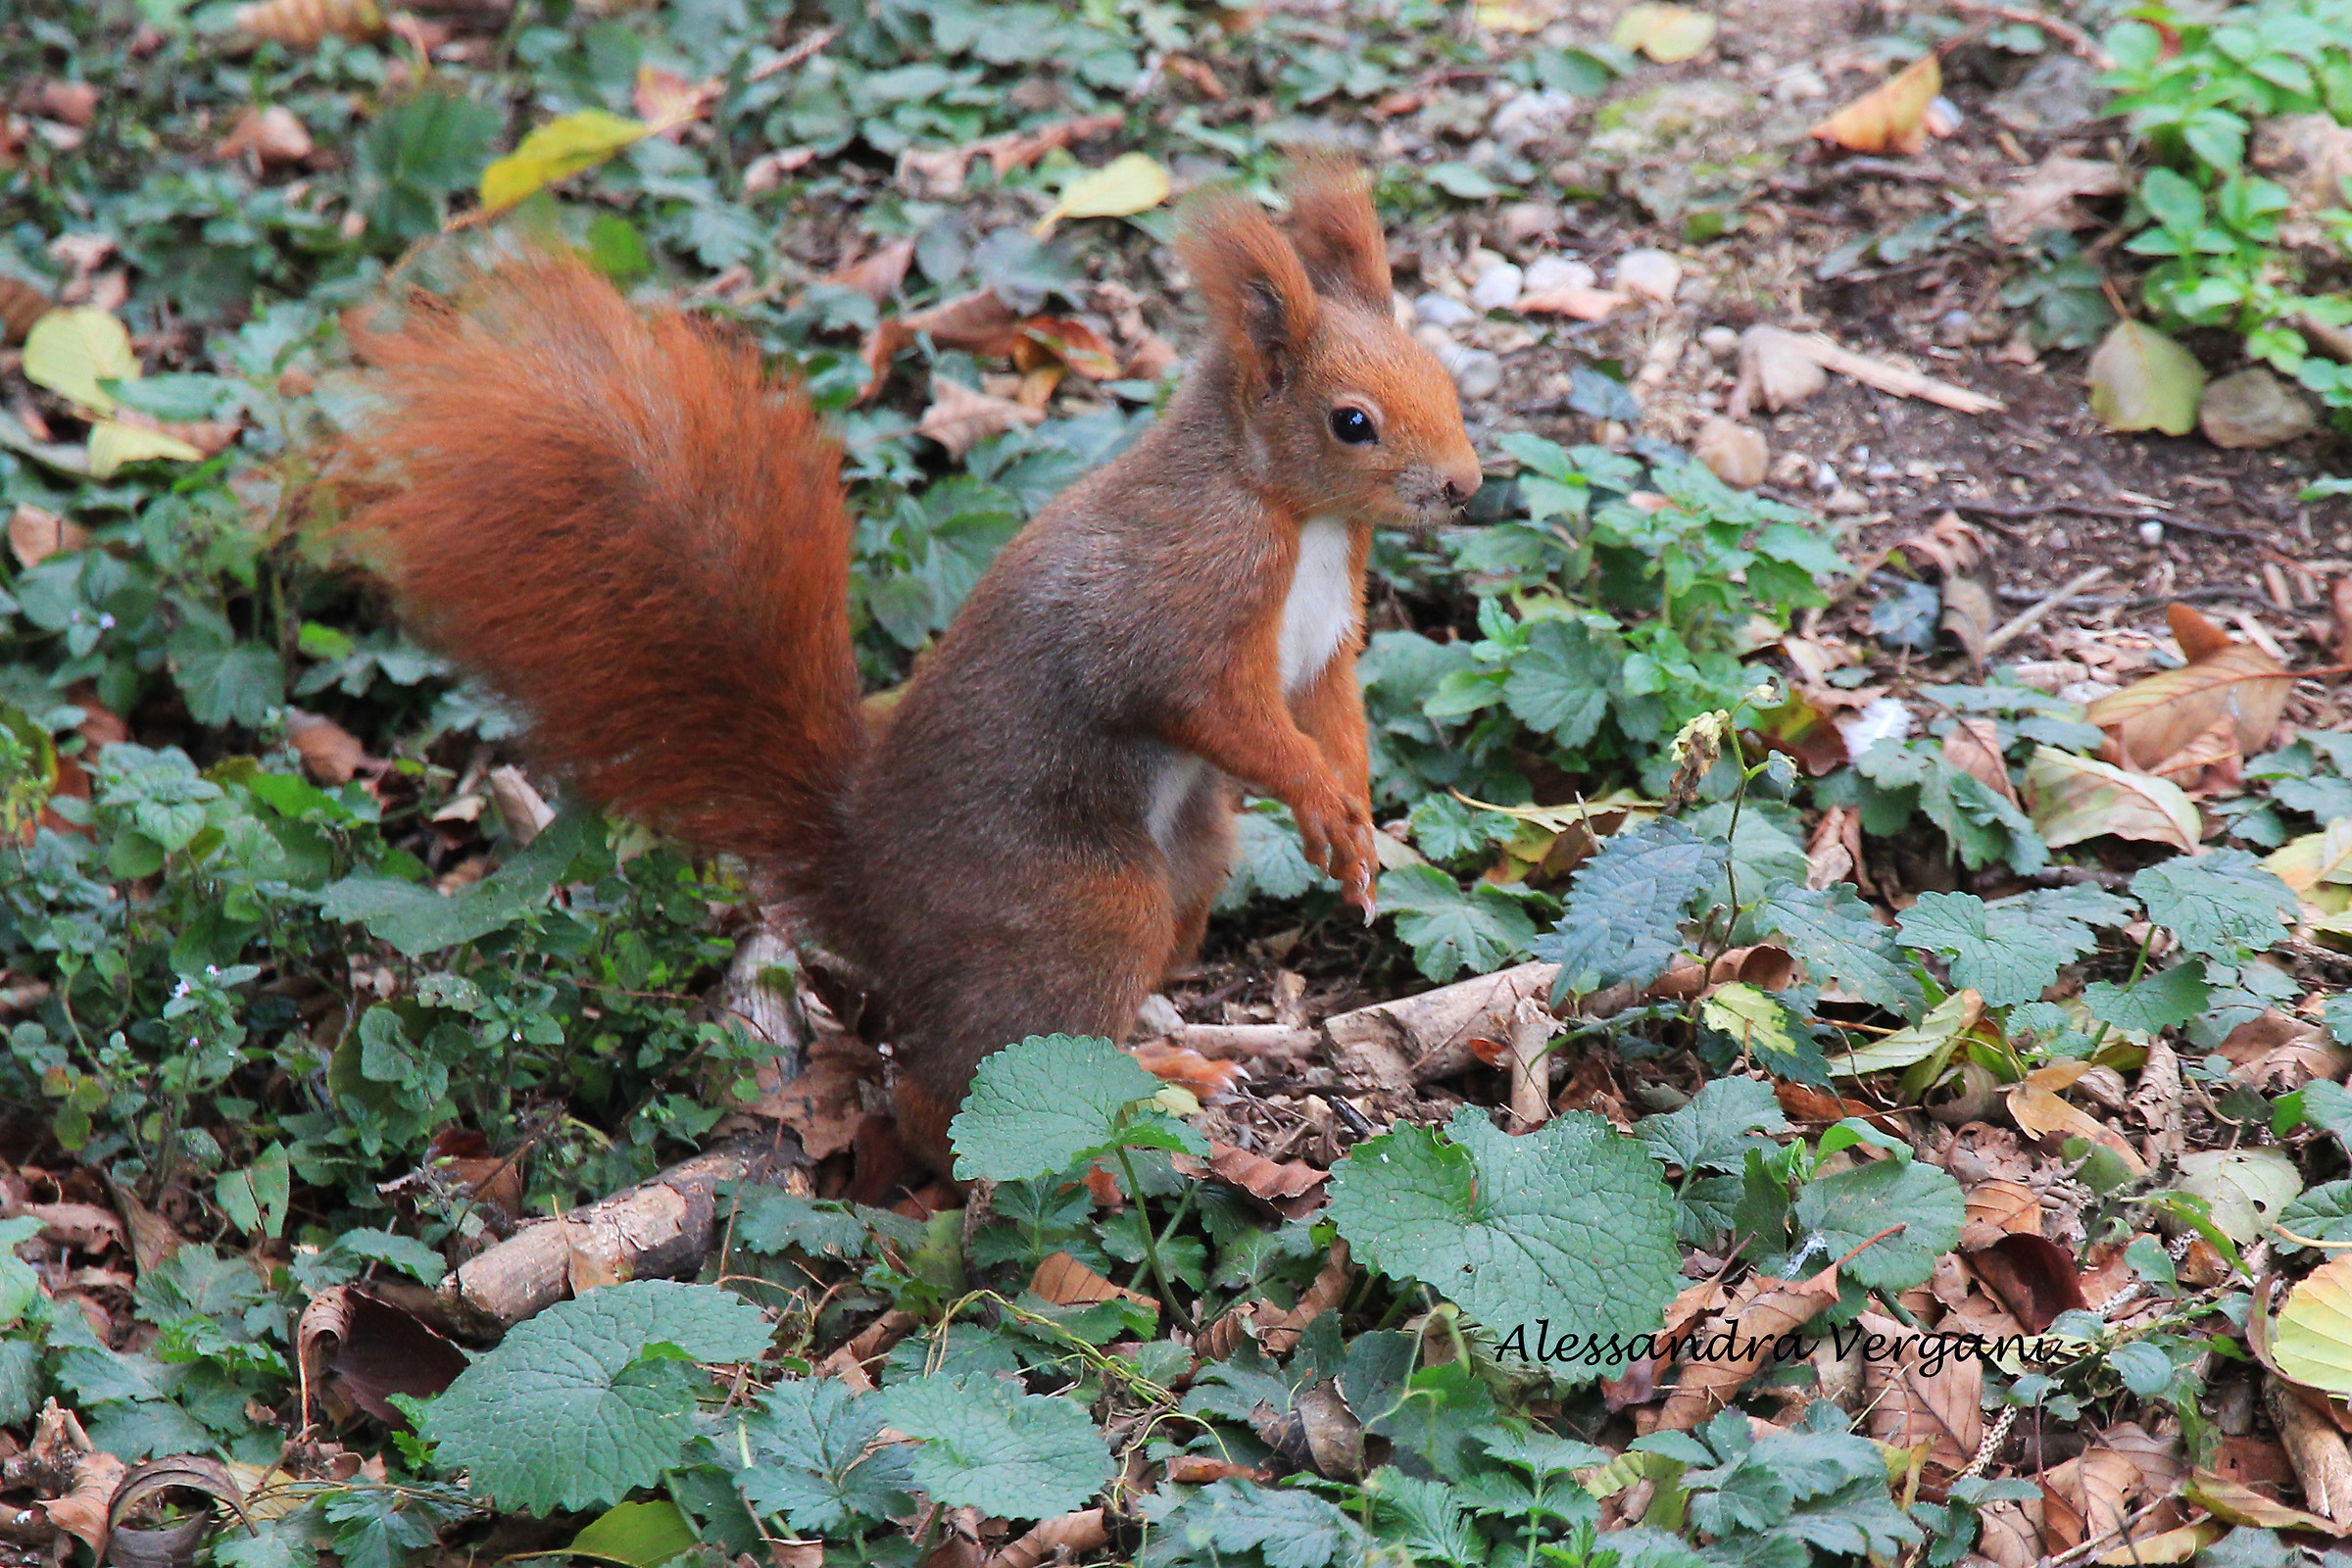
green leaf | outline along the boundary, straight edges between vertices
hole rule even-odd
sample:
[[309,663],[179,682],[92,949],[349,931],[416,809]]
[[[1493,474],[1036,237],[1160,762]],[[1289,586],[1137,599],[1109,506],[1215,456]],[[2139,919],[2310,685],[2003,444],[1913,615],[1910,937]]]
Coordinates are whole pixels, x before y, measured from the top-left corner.
[[2281,1230],[2319,1242],[2343,1243],[2352,1241],[2352,1179],[2340,1179],[2308,1189],[2278,1212],[2276,1225]]
[[1513,896],[1482,880],[1465,890],[1449,875],[1434,866],[1414,865],[1385,873],[1379,881],[1378,900],[1381,912],[1395,914],[1398,936],[1413,948],[1417,968],[1431,980],[1446,981],[1466,966],[1476,973],[1488,973],[1527,947],[1537,936],[1534,925]]
[[1768,994],[1752,984],[1734,981],[1719,986],[1701,1003],[1701,1018],[1708,1027],[1729,1035],[1742,1053],[1752,1052],[1764,1057],[1767,1067],[1783,1071],[1803,1054],[1803,1048],[1791,1033],[1791,1021],[1787,1010]]
[[2196,857],[2172,858],[2142,869],[2132,878],[2132,891],[2140,899],[2150,918],[2172,930],[2187,951],[2204,956],[2234,960],[2246,954],[2266,952],[2283,936],[2282,924],[2293,919],[2299,904],[2293,891],[2248,851],[2221,848]]
[[2128,985],[2102,981],[2085,986],[2082,1002],[2092,1017],[2120,1028],[2152,1034],[2184,1023],[2206,1009],[2211,991],[2200,962],[2186,961]]
[[1113,1473],[1114,1463],[1107,1443],[1083,1406],[1070,1398],[1027,1394],[993,1376],[976,1373],[954,1378],[935,1376],[902,1384],[879,1395],[876,1404],[885,1424],[921,1442],[908,1460],[911,1481],[944,1505],[976,1507],[981,1513],[1018,1519],[1047,1518],[1074,1509],[1096,1494]]
[[1930,1010],[1918,1024],[1899,1030],[1856,1051],[1836,1054],[1831,1059],[1831,1073],[1841,1076],[1852,1076],[1909,1066],[1932,1056],[1951,1043],[1977,1010],[1963,994],[1955,993]]
[[117,402],[99,383],[109,380],[132,380],[139,376],[141,368],[123,323],[105,309],[85,307],[52,311],[35,320],[24,343],[23,370],[26,378],[86,410],[102,415],[112,412]]
[[795,1532],[838,1532],[854,1518],[878,1522],[906,1510],[910,1482],[906,1447],[874,1444],[883,1424],[879,1400],[832,1379],[787,1379],[772,1386],[754,1412],[733,1416],[734,1440],[715,1446],[723,1456],[749,1452],[751,1462],[735,1477],[749,1506],[760,1515],[781,1513]]
[[2093,354],[2087,368],[2090,412],[2111,429],[2128,432],[2155,428],[2177,437],[2193,429],[2205,376],[2196,359],[2174,340],[2132,319],[2120,319]]
[[426,1284],[437,1284],[448,1271],[447,1262],[437,1250],[417,1240],[370,1228],[361,1228],[343,1232],[334,1241],[332,1250],[352,1257],[386,1263]]
[[250,728],[262,727],[284,700],[285,676],[283,663],[274,650],[253,642],[223,642],[208,627],[191,624],[174,633],[168,644],[174,677],[194,720],[209,726],[235,724]]
[[1928,1281],[1937,1258],[1956,1246],[1965,1208],[1959,1186],[1949,1174],[1921,1160],[1883,1159],[1813,1180],[1799,1190],[1793,1209],[1801,1237],[1820,1242],[1803,1265],[1810,1269],[1827,1265],[1893,1224],[1906,1228],[1864,1249],[1840,1272],[1866,1289],[1899,1292]]
[[1924,1001],[1918,982],[1891,930],[1874,917],[1851,884],[1841,883],[1826,889],[1812,889],[1788,883],[1774,888],[1756,911],[1757,924],[1776,935],[1801,960],[1816,983],[1833,984],[1872,1004],[1909,1016]]
[[1173,1487],[1140,1498],[1138,1507],[1157,1535],[1146,1563],[1190,1564],[1235,1560],[1223,1555],[1256,1552],[1268,1568],[1327,1568],[1337,1560],[1357,1561],[1364,1536],[1360,1526],[1333,1503],[1299,1488],[1266,1487],[1243,1480],[1218,1480],[1187,1496]]
[[613,154],[647,135],[650,125],[595,108],[564,115],[531,130],[514,152],[490,163],[481,173],[480,194],[484,211],[501,212],[547,186],[604,162]]
[[1681,922],[1692,899],[1722,874],[1727,851],[1721,843],[1702,843],[1678,820],[1663,818],[1613,835],[1574,875],[1555,931],[1529,944],[1534,956],[1562,965],[1555,993],[1584,995],[1614,984],[1645,985],[1659,976],[1681,949]]
[[37,1237],[43,1228],[42,1220],[27,1216],[0,1220],[0,1330],[14,1325],[30,1305],[43,1296],[38,1273],[16,1252],[17,1247]]
[[467,1468],[474,1492],[501,1504],[539,1513],[611,1504],[676,1464],[694,1430],[695,1390],[708,1380],[694,1363],[757,1360],[768,1347],[770,1326],[757,1307],[720,1287],[639,1280],[598,1289],[557,1303],[522,1323],[465,1371],[428,1409],[421,1432],[447,1469]]
[[[1084,1156],[1108,1150],[1120,1142],[1127,1108],[1159,1093],[1160,1081],[1105,1039],[1055,1035],[1031,1037],[984,1058],[949,1135],[956,1152],[956,1179],[1019,1180],[1064,1172]],[[1197,1134],[1175,1122],[1177,1128],[1206,1152]]]
[[272,1142],[247,1169],[222,1174],[216,1183],[216,1198],[232,1224],[249,1236],[275,1238],[281,1233],[290,1201],[290,1171],[287,1151],[280,1145]]
[[2129,903],[2087,886],[2038,891],[1990,904],[1967,893],[1925,892],[1899,919],[1904,944],[1945,956],[1954,984],[1976,989],[1989,1005],[2006,1005],[2038,1000],[2043,990],[2055,982],[2063,965],[2095,947],[2094,924],[2116,924],[2131,913]]
[[450,895],[374,870],[362,870],[325,888],[320,907],[327,919],[364,923],[370,933],[412,957],[474,940],[514,924],[546,906],[552,890],[587,841],[594,815],[582,808],[567,805],[522,853],[476,885]]
[[1622,658],[1621,652],[1608,646],[1583,621],[1553,615],[1533,622],[1525,649],[1512,657],[1502,692],[1512,713],[1534,729],[1548,734],[1558,745],[1575,750],[1590,743],[1609,709],[1609,692]]
[[[1464,1106],[1445,1132],[1409,1126],[1360,1144],[1333,1173],[1331,1215],[1358,1257],[1394,1277],[1418,1279],[1458,1303],[1472,1318],[1497,1332],[1544,1316],[1602,1334],[1654,1332],[1676,1288],[1678,1265],[1672,1200],[1653,1159],[1596,1116],[1571,1112],[1521,1138],[1498,1133],[1481,1111]],[[1616,1376],[1620,1364],[1578,1371],[1579,1376]]]
[[2192,1152],[2181,1156],[2180,1190],[2206,1200],[2212,1224],[2241,1247],[2257,1240],[2288,1203],[2303,1192],[2303,1181],[2291,1157],[2277,1148],[2248,1148],[2233,1150]]
[[578,1533],[568,1547],[569,1552],[625,1563],[631,1568],[656,1568],[698,1544],[695,1532],[675,1502],[663,1499],[657,1501],[617,1503]]
[[1764,1142],[1754,1135],[1785,1133],[1788,1125],[1770,1084],[1750,1077],[1727,1077],[1706,1082],[1690,1102],[1672,1112],[1644,1117],[1636,1125],[1635,1134],[1660,1163],[1691,1171],[1706,1170],[1740,1171],[1748,1150]]

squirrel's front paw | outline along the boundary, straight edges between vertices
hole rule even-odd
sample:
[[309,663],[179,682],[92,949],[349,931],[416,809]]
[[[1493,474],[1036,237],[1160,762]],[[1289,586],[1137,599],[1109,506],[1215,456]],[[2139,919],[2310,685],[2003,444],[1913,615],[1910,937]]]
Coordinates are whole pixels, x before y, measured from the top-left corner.
[[1362,911],[1368,923],[1374,911],[1373,882],[1379,867],[1368,809],[1340,799],[1320,808],[1297,811],[1305,858],[1340,883],[1345,902]]

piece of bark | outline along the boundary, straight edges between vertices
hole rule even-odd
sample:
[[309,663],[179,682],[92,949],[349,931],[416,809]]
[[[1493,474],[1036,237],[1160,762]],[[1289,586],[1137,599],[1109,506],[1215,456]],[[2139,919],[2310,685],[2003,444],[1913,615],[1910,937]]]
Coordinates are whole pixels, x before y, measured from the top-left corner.
[[1559,966],[1535,961],[1405,998],[1360,1008],[1326,1019],[1323,1027],[1341,1066],[1377,1087],[1401,1090],[1463,1072],[1481,1060],[1471,1042],[1507,1043],[1513,1010],[1522,1000],[1546,996]]
[[586,1288],[633,1279],[678,1277],[698,1268],[715,1241],[719,1211],[715,1189],[725,1182],[761,1179],[776,1162],[776,1145],[769,1137],[752,1135],[731,1140],[659,1173],[655,1178],[562,1216],[536,1221],[444,1277],[437,1293],[457,1322],[473,1334],[493,1335]]
[[721,1016],[739,1018],[754,1037],[770,1049],[777,1063],[779,1080],[787,1082],[799,1076],[805,1063],[809,1033],[795,989],[774,986],[763,979],[771,969],[782,968],[798,979],[801,970],[798,954],[790,942],[778,932],[764,926],[741,942],[716,999]]
[[1169,1045],[1193,1051],[1206,1057],[1223,1060],[1256,1060],[1298,1057],[1310,1052],[1320,1039],[1315,1029],[1275,1024],[1182,1024],[1162,1036]]
[[1518,1128],[1532,1130],[1550,1119],[1548,1044],[1560,1029],[1557,1018],[1535,997],[1525,997],[1512,1009],[1508,1039],[1511,1111]]

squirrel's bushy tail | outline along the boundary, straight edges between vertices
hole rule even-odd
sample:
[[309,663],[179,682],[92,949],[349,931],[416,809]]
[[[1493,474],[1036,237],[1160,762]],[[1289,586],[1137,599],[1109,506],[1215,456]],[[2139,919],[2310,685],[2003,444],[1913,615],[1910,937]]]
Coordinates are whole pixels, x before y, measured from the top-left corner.
[[706,850],[737,853],[799,881],[840,849],[840,804],[865,740],[846,602],[852,529],[838,479],[839,452],[801,393],[767,383],[755,351],[674,312],[642,317],[604,279],[576,260],[534,255],[480,274],[455,304],[416,301],[395,329],[358,336],[384,402],[354,444],[371,498],[341,528],[396,585],[417,631],[524,710],[535,755],[602,805],[663,828]]

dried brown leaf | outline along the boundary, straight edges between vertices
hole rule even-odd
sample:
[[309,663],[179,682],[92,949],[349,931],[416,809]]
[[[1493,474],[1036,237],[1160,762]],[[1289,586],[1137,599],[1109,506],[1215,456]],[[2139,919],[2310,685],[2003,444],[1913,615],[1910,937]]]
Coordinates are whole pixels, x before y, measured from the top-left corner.
[[1919,1353],[1917,1338],[1890,1319],[1866,1311],[1856,1321],[1866,1332],[1882,1335],[1905,1348],[1895,1358],[1864,1358],[1863,1367],[1867,1429],[1873,1439],[1902,1449],[1926,1445],[1928,1462],[1957,1472],[1969,1463],[1983,1440],[1983,1362],[1976,1358],[1952,1358],[1932,1364]]
[[2086,714],[2089,722],[2109,731],[2118,761],[2128,767],[2151,769],[2184,749],[2225,716],[2234,728],[2239,752],[2248,756],[2267,749],[2295,677],[2278,661],[2253,643],[2237,643],[2189,606],[2175,604],[2167,615],[2186,662],[2182,667],[2149,676],[2092,703]]
[[1894,153],[1911,156],[1923,150],[1929,138],[1928,110],[1942,89],[1939,60],[1933,51],[1812,128],[1811,135],[1851,151],[1874,154]]

